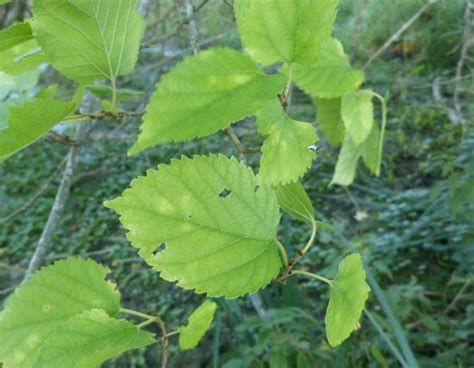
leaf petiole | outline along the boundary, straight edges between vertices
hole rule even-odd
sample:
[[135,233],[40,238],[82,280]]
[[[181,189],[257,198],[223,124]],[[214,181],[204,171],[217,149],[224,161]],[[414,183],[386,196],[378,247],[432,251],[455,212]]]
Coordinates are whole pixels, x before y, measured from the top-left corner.
[[295,270],[293,271],[292,271],[291,275],[303,275],[312,278],[316,279],[325,283],[331,286],[332,285],[332,281],[322,276],[309,272],[301,270]]
[[302,251],[303,255],[306,254],[309,249],[312,245],[315,239],[317,231],[317,222],[313,219],[311,220],[312,230],[310,238],[305,246]]
[[282,257],[285,268],[288,267],[289,261],[288,262],[288,257],[285,249],[283,245],[279,240],[275,239],[275,242],[279,250]]

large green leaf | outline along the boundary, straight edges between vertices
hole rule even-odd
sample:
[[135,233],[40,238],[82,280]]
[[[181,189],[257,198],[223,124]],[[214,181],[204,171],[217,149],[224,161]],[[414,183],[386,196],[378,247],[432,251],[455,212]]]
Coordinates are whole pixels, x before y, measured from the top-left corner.
[[70,317],[87,310],[96,308],[105,310],[109,315],[115,315],[119,309],[120,295],[115,289],[115,285],[103,279],[110,270],[93,261],[74,258],[57,262],[53,265],[43,268],[32,276],[29,280],[22,284],[8,300],[6,308],[0,316],[0,361],[8,368],[25,368],[29,367],[40,347],[47,337],[51,335],[61,323],[67,321]]
[[254,114],[270,100],[275,98],[284,89],[285,79],[283,75],[266,76],[262,74],[255,63],[247,57],[234,50],[228,49],[211,49],[185,59],[163,78],[151,99],[141,129],[141,133],[136,144],[130,149],[130,154],[135,154],[154,145],[175,141],[183,141],[197,137],[205,136],[227,127],[232,123]]
[[0,131],[0,161],[31,144],[39,138],[73,111],[75,107],[73,103],[52,99],[36,98],[20,106],[11,106],[8,110],[8,128]]
[[301,221],[311,223],[314,221],[314,210],[311,201],[304,188],[300,182],[294,182],[289,184],[275,186],[274,189],[279,203],[283,210],[295,218]]
[[71,368],[93,368],[98,367],[105,361],[126,351],[146,346],[155,342],[152,333],[143,331],[133,324],[125,320],[118,320],[110,317],[102,310],[92,309],[69,319],[59,326],[55,333],[48,337],[40,349],[37,360],[32,366],[36,368],[66,367]]
[[76,82],[83,83],[89,83],[96,80],[104,79],[115,80],[117,76],[127,74],[133,71],[137,59],[140,43],[144,30],[144,23],[137,9],[137,0],[35,0],[32,10],[34,17],[31,23],[36,37],[39,43],[45,51],[49,62],[60,72]]
[[340,345],[351,334],[359,320],[370,291],[370,287],[366,282],[361,257],[359,254],[355,253],[348,256],[341,261],[336,277],[331,283],[331,290],[329,304],[325,316],[326,332],[329,343],[332,347]]
[[188,317],[188,324],[179,328],[180,333],[179,338],[179,345],[183,350],[192,349],[197,346],[199,342],[204,336],[211,324],[217,307],[217,303],[210,301],[206,301],[201,305]]
[[359,145],[366,140],[370,133],[374,124],[374,109],[372,101],[373,93],[370,91],[363,90],[359,91],[346,93],[342,98],[341,112],[343,121],[347,131],[356,145]]
[[0,71],[4,71],[11,75],[18,75],[36,68],[41,64],[45,62],[45,56],[38,44],[36,40],[33,39],[13,47],[0,52]]
[[313,64],[316,60],[322,46],[330,36],[336,15],[337,0],[235,0],[234,5],[242,43],[247,52],[257,61],[267,65],[280,61],[288,63]]
[[331,99],[326,99],[316,98],[315,102],[317,113],[317,120],[330,145],[336,146],[342,143],[344,139],[346,129],[345,128],[341,113],[341,98]]
[[308,66],[296,64],[293,67],[293,78],[297,85],[299,87],[307,93],[315,97],[324,98],[335,98],[343,96],[346,93],[356,90],[364,80],[364,73],[351,67],[348,56],[344,52],[342,45],[337,39],[329,39],[323,46],[320,57],[316,63]]
[[254,293],[269,283],[279,273],[280,263],[275,237],[280,217],[276,196],[273,191],[259,181],[250,168],[240,163],[236,159],[211,155],[173,160],[170,165],[160,165],[157,171],[149,170],[146,177],[140,177],[132,182],[131,188],[126,190],[122,196],[105,204],[120,214],[122,223],[129,232],[128,238],[134,246],[140,248],[140,255],[152,266],[161,273],[161,277],[169,281],[176,281],[178,286],[215,297],[235,298],[248,293]]
[[257,125],[259,132],[266,137],[261,150],[262,152],[260,174],[264,182],[270,185],[286,184],[297,180],[304,175],[317,155],[307,148],[319,140],[314,127],[310,124],[296,121],[287,116],[278,100],[275,99],[257,114]]
[[33,39],[32,29],[28,23],[17,23],[5,29],[0,31],[0,51],[5,50],[23,43]]
[[338,157],[334,175],[330,185],[337,184],[347,186],[351,184],[355,177],[358,162],[361,157],[363,158],[364,162],[373,174],[375,174],[380,164],[378,153],[380,134],[379,129],[375,123],[368,138],[361,145],[357,146],[349,135],[346,133],[342,147]]

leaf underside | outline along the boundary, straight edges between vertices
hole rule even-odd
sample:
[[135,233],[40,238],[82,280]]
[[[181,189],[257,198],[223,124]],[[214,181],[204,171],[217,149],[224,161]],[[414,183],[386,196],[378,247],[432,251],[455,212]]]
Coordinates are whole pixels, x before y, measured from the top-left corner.
[[32,11],[34,17],[31,23],[36,38],[45,51],[48,61],[60,72],[76,82],[84,84],[103,79],[115,80],[117,76],[128,74],[133,70],[137,59],[140,43],[144,30],[144,22],[137,9],[137,0],[35,0]]
[[378,151],[380,142],[380,132],[378,127],[375,123],[368,138],[361,144],[357,146],[347,132],[346,133],[338,158],[334,175],[330,184],[338,184],[344,186],[351,185],[355,177],[358,161],[362,157],[365,164],[373,174],[375,174],[380,164]]
[[303,186],[300,182],[295,182],[284,185],[280,185],[273,187],[277,196],[278,202],[282,209],[290,215],[301,221],[311,223],[314,219],[314,209],[310,199]]
[[359,91],[346,93],[342,98],[341,111],[343,121],[347,132],[357,146],[366,140],[370,133],[374,124],[374,109],[372,101],[372,94],[368,91],[363,90]]
[[29,280],[22,284],[8,300],[6,308],[0,316],[0,361],[8,368],[25,368],[30,367],[44,341],[56,330],[59,325],[75,315],[91,309],[102,309],[113,317],[119,310],[120,296],[115,289],[115,285],[103,279],[110,270],[90,260],[73,258],[57,262],[53,265],[43,268],[32,276]]
[[282,75],[274,75],[266,76],[262,74],[255,63],[247,57],[232,49],[217,48],[204,51],[196,55],[188,57],[163,77],[151,99],[141,127],[141,133],[136,143],[130,150],[129,155],[137,154],[145,149],[163,143],[183,141],[212,134],[227,127],[231,124],[255,113],[269,101],[277,96],[283,89],[286,78]]
[[363,268],[361,256],[356,253],[344,258],[339,265],[339,269],[335,278],[331,284],[331,291],[329,303],[326,313],[325,320],[327,337],[330,344],[333,347],[340,345],[351,334],[360,318],[366,301],[370,292],[370,288],[365,279],[365,272]]
[[345,134],[345,128],[341,113],[341,98],[331,99],[316,98],[314,101],[316,106],[317,114],[317,120],[321,129],[331,146],[337,146],[343,142]]
[[179,160],[172,160],[171,165],[160,165],[157,171],[149,169],[147,176],[136,178],[122,196],[105,204],[120,215],[121,222],[128,231],[128,238],[134,246],[140,249],[140,255],[168,281],[176,281],[178,286],[214,297],[236,298],[247,293],[254,293],[269,283],[279,273],[280,261],[275,240],[277,227],[280,217],[276,196],[272,190],[259,182],[251,169],[231,158],[212,156],[196,156],[192,159],[183,157]]
[[200,306],[189,316],[187,325],[180,327],[179,344],[182,350],[192,349],[197,346],[199,342],[204,336],[211,324],[217,307],[217,303],[210,301],[206,301]]

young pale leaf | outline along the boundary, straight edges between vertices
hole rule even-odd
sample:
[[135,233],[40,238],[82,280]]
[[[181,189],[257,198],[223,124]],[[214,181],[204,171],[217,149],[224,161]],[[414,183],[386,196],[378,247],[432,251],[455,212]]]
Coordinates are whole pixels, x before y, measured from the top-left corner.
[[326,99],[316,98],[315,102],[317,113],[317,120],[322,130],[328,141],[332,146],[336,146],[342,143],[344,139],[346,129],[345,128],[341,113],[341,98],[333,99]]
[[178,286],[214,297],[236,298],[247,293],[254,293],[269,283],[280,271],[280,261],[275,238],[280,216],[276,196],[270,188],[260,183],[250,168],[240,163],[236,159],[212,155],[208,156],[196,156],[192,159],[184,157],[179,160],[173,160],[170,165],[160,165],[157,171],[149,170],[146,177],[140,177],[132,182],[131,188],[126,190],[121,197],[106,203],[107,207],[113,208],[121,217],[121,222],[128,231],[128,239],[140,250],[140,255],[152,266],[161,273],[161,277],[169,281],[177,281]]
[[114,315],[119,311],[120,295],[115,289],[115,285],[103,279],[110,270],[93,261],[74,258],[58,261],[54,265],[43,268],[32,276],[29,280],[22,284],[8,300],[6,308],[0,316],[0,361],[7,367],[27,368],[31,365],[40,346],[51,334],[55,332],[59,325],[78,313],[91,309],[103,309],[110,315]]
[[115,80],[117,76],[127,74],[133,71],[137,59],[140,43],[144,30],[144,22],[137,9],[137,0],[96,1],[92,0],[35,0],[32,10],[34,17],[31,23],[36,38],[45,51],[49,62],[60,72],[76,82],[83,84],[102,79]]
[[361,257],[359,254],[355,253],[348,256],[341,261],[336,277],[331,283],[331,288],[329,304],[325,316],[326,332],[329,343],[333,348],[339,345],[351,334],[359,320],[370,291],[370,287],[366,282]]
[[281,75],[266,76],[262,74],[255,63],[247,57],[234,50],[228,49],[211,49],[187,58],[166,75],[159,84],[149,103],[138,140],[128,153],[132,155],[155,145],[175,141],[183,141],[198,137],[202,137],[216,132],[227,127],[232,123],[254,114],[284,89],[285,77]]
[[336,8],[338,0],[250,0],[235,0],[234,5],[242,43],[247,52],[257,61],[267,65],[280,61],[288,63],[313,64],[316,60],[323,44],[329,39],[336,16]]
[[304,175],[307,170],[311,165],[312,161],[316,158],[316,154],[307,148],[319,140],[314,127],[310,124],[296,121],[287,116],[278,100],[275,99],[257,114],[257,125],[258,129],[266,138],[262,147],[262,154],[260,166],[260,174],[264,182],[270,185],[286,184],[297,180]]
[[356,90],[364,80],[364,73],[351,67],[348,56],[344,52],[342,45],[337,39],[329,39],[324,45],[319,58],[316,63],[308,66],[296,64],[293,67],[293,78],[297,85],[299,87],[311,96],[322,98],[335,98],[343,96],[346,93]]
[[374,125],[368,139],[357,147],[351,137],[346,133],[336,166],[335,171],[331,184],[338,184],[343,186],[347,186],[351,184],[355,177],[357,164],[361,156],[363,158],[364,162],[374,175],[380,165],[378,153],[380,134],[378,127],[374,123]]
[[18,45],[33,39],[32,29],[28,23],[18,23],[0,31],[0,51],[2,51]]
[[189,317],[187,326],[181,326],[179,329],[180,333],[179,338],[179,342],[180,348],[184,350],[191,349],[197,346],[201,339],[202,339],[212,323],[217,306],[216,302],[209,301],[205,301],[202,305],[195,310]]
[[33,39],[8,49],[0,52],[0,70],[12,75],[18,75],[34,69],[44,62],[45,62],[45,56],[41,49],[38,45],[37,41]]
[[98,367],[104,362],[129,350],[140,348],[154,343],[153,334],[141,330],[133,324],[123,319],[119,320],[109,317],[103,310],[93,309],[77,315],[62,323],[53,334],[46,339],[40,350],[33,367],[38,368],[63,367],[74,368],[93,368]]
[[341,108],[342,118],[347,131],[355,144],[357,146],[366,140],[370,133],[374,124],[374,109],[372,101],[373,94],[369,91],[364,90],[360,91],[346,93],[342,98],[342,104]]
[[304,188],[300,182],[294,182],[289,184],[275,186],[274,188],[279,204],[283,210],[295,218],[301,221],[311,223],[314,221],[314,210],[311,201]]
[[8,110],[8,128],[0,131],[0,162],[13,154],[31,144],[39,138],[60,121],[74,111],[74,104],[68,102],[52,99],[36,98],[20,106],[11,106]]

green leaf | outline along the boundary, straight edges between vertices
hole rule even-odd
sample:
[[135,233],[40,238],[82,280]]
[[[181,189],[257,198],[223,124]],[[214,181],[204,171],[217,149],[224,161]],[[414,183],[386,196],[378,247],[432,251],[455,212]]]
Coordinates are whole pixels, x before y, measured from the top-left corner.
[[35,0],[32,10],[34,17],[31,23],[36,38],[45,51],[49,62],[60,72],[76,82],[83,84],[102,79],[115,80],[118,76],[127,74],[133,71],[137,59],[140,43],[144,30],[144,22],[137,9],[137,0],[96,1],[90,0]]
[[8,28],[4,29],[0,31],[0,51],[2,51],[13,47],[33,39],[32,29],[28,23],[18,23],[12,25]]
[[341,99],[324,99],[316,98],[315,102],[317,113],[317,119],[320,126],[330,145],[336,146],[342,143],[344,139],[346,129],[345,128],[341,113]]
[[323,45],[330,36],[336,15],[336,7],[339,0],[291,0],[235,0],[234,5],[242,43],[247,52],[257,61],[267,65],[282,61],[288,63],[313,64],[316,60]]
[[257,126],[259,130],[266,138],[261,149],[262,153],[260,168],[260,174],[264,182],[270,185],[286,184],[297,180],[304,175],[316,157],[316,153],[307,148],[319,140],[314,127],[310,124],[296,121],[287,116],[278,100],[275,99],[257,114]]
[[152,266],[160,272],[163,279],[174,282],[183,289],[195,289],[197,293],[205,293],[213,297],[235,298],[248,293],[255,293],[277,276],[281,266],[276,243],[276,232],[280,217],[276,196],[271,189],[260,183],[250,168],[240,163],[236,159],[212,155],[208,156],[196,156],[192,159],[184,157],[179,160],[173,160],[170,165],[160,165],[157,171],[149,170],[146,177],[140,177],[132,182],[131,188],[126,190],[121,197],[106,203],[107,207],[113,208],[121,217],[121,222],[128,231],[128,238],[134,246],[140,248],[140,255]]
[[119,309],[120,296],[113,283],[103,280],[109,270],[93,261],[76,258],[71,258],[66,260],[56,262],[54,265],[43,268],[22,284],[8,300],[6,308],[0,316],[0,360],[6,367],[17,368],[25,368],[29,367],[41,345],[50,335],[54,333],[59,325],[78,313],[91,309],[103,309],[110,315],[115,315]]
[[331,39],[326,42],[316,63],[308,66],[296,64],[293,67],[293,79],[300,88],[311,96],[330,99],[340,97],[346,93],[356,90],[364,80],[364,73],[351,67],[348,56],[344,52],[342,45],[337,39]]
[[329,304],[325,316],[326,332],[329,343],[333,348],[339,345],[351,334],[359,320],[370,291],[370,287],[366,282],[361,256],[357,252],[344,258],[339,265],[339,269],[335,278],[331,283],[331,290]]
[[46,339],[39,352],[38,357],[33,366],[37,368],[63,367],[74,368],[93,368],[98,367],[104,362],[129,350],[144,347],[155,342],[152,333],[143,331],[133,324],[123,319],[119,320],[110,317],[102,310],[92,309],[69,319],[58,327],[56,331]]
[[279,204],[283,210],[295,218],[301,221],[311,223],[314,221],[314,209],[310,199],[300,181],[288,184],[275,186],[274,188]]
[[9,3],[10,2],[12,1],[10,0],[0,0],[0,5]]
[[360,91],[352,92],[345,94],[342,98],[341,112],[345,127],[355,144],[357,146],[366,140],[370,133],[374,124],[374,109],[372,101],[373,94],[369,91],[364,90]]
[[0,52],[0,70],[12,75],[18,75],[36,68],[41,64],[45,62],[45,56],[38,44],[36,40],[30,40],[19,45]]
[[151,99],[141,129],[141,133],[138,140],[128,153],[132,155],[158,144],[176,141],[184,141],[197,137],[202,137],[216,132],[227,127],[232,123],[254,114],[283,90],[285,83],[285,77],[281,75],[266,76],[262,74],[255,63],[247,57],[234,50],[228,49],[211,49],[192,56],[188,57],[163,77]]
[[336,166],[335,173],[331,182],[331,184],[337,184],[347,186],[351,184],[355,178],[356,170],[359,158],[363,157],[364,162],[374,175],[375,174],[380,163],[379,161],[378,152],[380,133],[378,127],[374,124],[371,133],[365,142],[358,146],[357,147],[351,137],[346,133]]
[[179,338],[179,342],[180,348],[184,350],[191,349],[197,346],[201,339],[202,339],[212,323],[217,306],[216,302],[206,301],[189,316],[187,326],[181,326],[179,329],[180,333]]
[[8,110],[8,129],[0,130],[0,160],[3,160],[34,142],[74,110],[74,104],[68,102],[52,99],[36,98],[19,106],[11,106]]

